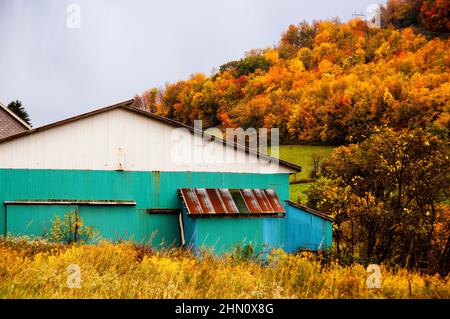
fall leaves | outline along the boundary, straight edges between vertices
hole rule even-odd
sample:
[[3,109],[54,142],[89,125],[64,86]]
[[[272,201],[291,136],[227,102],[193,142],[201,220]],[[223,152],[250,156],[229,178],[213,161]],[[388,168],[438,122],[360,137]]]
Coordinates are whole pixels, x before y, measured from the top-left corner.
[[380,128],[374,130],[373,134],[362,143],[339,147],[323,165],[322,176],[308,191],[308,205],[331,214],[335,218],[334,229],[335,247],[341,258],[368,262],[400,264],[405,267],[418,268],[447,275],[450,270],[450,225],[448,215],[448,207],[442,203],[449,197],[450,173],[450,162],[447,143],[436,136],[420,129],[395,131],[391,128]]
[[347,23],[332,21],[315,22],[311,24],[304,22],[296,26],[290,26],[283,35],[277,47],[260,50],[253,50],[240,60],[230,62],[221,66],[219,71],[210,76],[196,74],[186,80],[166,85],[164,89],[151,88],[139,99],[140,107],[187,124],[192,124],[194,119],[202,119],[208,127],[279,127],[281,143],[318,142],[339,144],[364,140],[374,127],[384,125],[395,128],[404,128],[413,126],[434,128],[447,135],[450,127],[449,116],[449,75],[450,58],[448,49],[449,41],[437,38],[429,40],[409,28],[401,30],[390,29],[370,29],[362,20],[352,20]]
[[448,13],[450,8],[447,0],[388,0],[386,7],[382,7],[383,24],[388,25],[390,24],[399,27],[406,27],[411,25],[423,27],[434,32],[448,32],[450,29],[450,18]]

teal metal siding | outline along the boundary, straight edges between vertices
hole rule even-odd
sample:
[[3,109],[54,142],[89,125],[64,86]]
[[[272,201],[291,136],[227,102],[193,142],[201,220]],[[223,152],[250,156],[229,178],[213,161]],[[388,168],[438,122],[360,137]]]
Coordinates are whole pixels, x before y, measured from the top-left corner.
[[[260,217],[215,217],[210,218],[198,218],[198,231],[199,235],[198,244],[200,246],[214,247],[216,253],[221,253],[232,250],[237,244],[244,245],[251,244],[257,252],[263,251],[264,246],[271,247],[278,247],[282,245],[278,240],[278,232],[279,230],[278,223],[284,220],[280,218]],[[270,227],[265,227],[265,225],[270,225]]]
[[[289,183],[287,174],[251,174],[200,172],[130,172],[108,171],[58,170],[26,170],[0,169],[0,202],[22,200],[46,200],[50,199],[71,200],[134,200],[137,207],[122,207],[111,210],[112,207],[80,207],[80,214],[85,220],[86,225],[92,224],[100,229],[100,235],[114,240],[121,236],[130,237],[139,242],[147,242],[154,234],[152,243],[157,245],[163,242],[165,246],[181,243],[178,215],[165,215],[147,214],[145,210],[151,208],[180,209],[179,188],[269,188],[275,184],[278,196],[282,202],[289,199]],[[264,223],[256,219],[252,222],[243,222],[238,233],[245,234],[247,238],[279,244],[284,231],[281,219],[275,223],[279,230],[276,234],[268,234],[266,239],[262,238]],[[19,230],[24,224],[19,217],[6,225],[6,205],[0,205],[0,234],[12,230]],[[200,224],[198,227],[202,234],[210,232],[206,223]],[[41,223],[47,217],[35,221],[36,225]],[[27,213],[23,210],[23,214],[31,214],[35,211],[32,209]],[[268,229],[273,221],[268,221]],[[218,225],[219,229],[226,226]]]
[[142,233],[137,225],[138,225],[140,218],[139,214],[134,206],[78,206],[78,213],[86,226],[95,226],[100,233],[102,238],[115,241],[122,240],[131,240],[135,239],[139,241],[142,240]]
[[[283,203],[289,196],[288,174],[262,174],[212,173],[171,172],[128,172],[104,171],[40,170],[1,170],[0,172],[0,233],[10,232],[17,235],[42,235],[50,230],[50,220],[78,207],[80,216],[84,219],[86,225],[92,225],[98,228],[102,237],[113,240],[130,239],[144,243],[151,241],[154,245],[180,245],[181,241],[178,215],[164,214],[147,214],[146,209],[153,208],[179,209],[181,204],[178,193],[178,188],[195,188],[199,187],[222,188],[274,188]],[[251,218],[246,217],[232,218],[193,218],[185,215],[183,220],[186,243],[195,247],[214,246],[217,252],[229,251],[238,244],[253,244],[259,252],[264,247],[281,247],[290,253],[299,249],[324,249],[331,246],[332,234],[332,222],[286,204],[286,218],[263,217]],[[29,200],[52,200],[128,200],[136,202],[136,206],[30,205],[4,205],[4,201]]]
[[5,209],[7,208],[7,214],[6,223],[8,232],[17,236],[27,235],[44,236],[50,233],[51,225],[50,220],[54,220],[56,216],[63,217],[65,213],[75,210],[77,206],[65,205],[53,205],[49,206],[39,205],[32,205],[28,206],[22,205],[8,205]]
[[242,217],[232,216],[195,217],[187,215],[185,207],[183,207],[183,223],[186,242],[186,246],[196,250],[201,248],[210,249],[216,254],[232,251],[237,245],[243,246],[248,244],[252,245],[257,253],[268,252],[271,248],[284,246],[282,240],[284,233],[284,218],[264,217]]
[[285,248],[286,252],[294,252],[302,249],[311,250],[324,250],[332,246],[332,223],[328,220],[322,218],[290,205],[286,205],[287,211],[286,215]]
[[180,236],[181,232],[179,225],[179,214],[151,214],[149,215],[142,211],[138,214],[147,214],[139,219],[143,222],[140,225],[141,238],[140,242],[144,244],[150,244],[165,247],[171,246],[172,247],[177,247],[181,245],[181,240]]

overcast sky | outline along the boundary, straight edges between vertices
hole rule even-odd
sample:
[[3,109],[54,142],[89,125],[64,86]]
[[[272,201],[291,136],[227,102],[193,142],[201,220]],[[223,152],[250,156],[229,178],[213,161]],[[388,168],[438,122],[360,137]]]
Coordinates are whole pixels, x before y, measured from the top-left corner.
[[[58,0],[0,0],[0,100],[4,105],[15,99],[21,100],[28,111],[35,127],[125,100],[141,93],[148,88],[183,79],[196,72],[210,74],[211,69],[232,60],[241,58],[245,52],[253,48],[264,48],[275,44],[289,24],[295,24],[303,20],[338,18],[345,22],[356,12],[365,12],[369,4],[386,2],[382,0],[218,0],[74,0],[70,1]],[[67,12],[69,4],[76,4],[75,10]],[[80,20],[77,20],[76,8],[80,8]],[[80,28],[73,28],[77,22],[80,21]]]

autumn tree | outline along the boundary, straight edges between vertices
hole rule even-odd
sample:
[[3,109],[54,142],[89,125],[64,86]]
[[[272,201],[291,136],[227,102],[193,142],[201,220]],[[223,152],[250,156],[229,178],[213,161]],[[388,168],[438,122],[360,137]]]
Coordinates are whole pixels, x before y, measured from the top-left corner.
[[450,32],[450,17],[449,13],[450,9],[450,5],[448,0],[423,0],[423,3],[421,7],[420,15],[422,19],[424,26],[430,30],[438,32]]
[[310,24],[304,21],[296,26],[291,24],[286,31],[282,35],[278,49],[279,53],[282,58],[292,58],[300,48],[307,48],[311,49],[313,45],[313,41],[316,33],[316,28],[314,24]]
[[[396,129],[415,128],[431,129],[442,136],[449,135],[450,60],[448,51],[449,39],[428,38],[411,28],[397,29],[390,28],[370,29],[363,20],[355,19],[343,24],[337,21],[319,21],[290,26],[276,47],[249,51],[242,59],[223,64],[218,72],[210,76],[196,74],[185,80],[167,84],[163,89],[154,88],[147,91],[141,96],[145,109],[190,125],[197,119],[201,119],[207,126],[219,127],[223,130],[228,127],[279,127],[281,143],[323,143],[340,145],[361,142],[368,138],[375,127],[385,125]],[[411,0],[397,0],[397,6],[413,7],[420,4]]]
[[386,6],[381,9],[382,16],[382,20],[383,24],[388,25],[392,25],[398,27],[407,27],[413,25],[418,25],[419,21],[420,11],[423,0],[388,0]]
[[141,95],[136,95],[133,100],[132,107],[139,109],[144,110],[146,109],[146,105],[145,105],[143,97],[139,96]]
[[450,173],[449,169],[450,165],[449,153],[446,142],[422,129],[395,131],[390,128],[379,129],[362,143],[338,148],[325,165],[325,178],[319,181],[309,192],[308,204],[314,207],[330,213],[336,218],[336,239],[337,251],[344,256],[351,256],[366,262],[387,262],[413,268],[429,269],[446,273],[450,272],[449,238],[450,230],[449,207],[441,203],[449,197]]
[[381,6],[381,16],[383,25],[401,28],[412,26],[423,27],[431,31],[444,33],[448,33],[450,30],[449,2],[446,0],[388,0],[386,6]]

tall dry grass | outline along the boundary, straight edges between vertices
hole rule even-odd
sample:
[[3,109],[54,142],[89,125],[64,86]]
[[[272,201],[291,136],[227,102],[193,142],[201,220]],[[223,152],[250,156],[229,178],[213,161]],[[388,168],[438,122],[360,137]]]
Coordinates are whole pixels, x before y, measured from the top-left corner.
[[[65,245],[48,243],[42,240],[9,239],[0,241],[0,298],[7,298],[450,298],[450,277],[442,278],[399,269],[394,271],[382,267],[382,289],[369,289],[365,286],[368,275],[363,266],[343,267],[335,263],[324,266],[317,259],[309,257],[289,255],[279,250],[272,252],[264,263],[240,259],[231,256],[215,257],[207,253],[197,258],[188,252],[178,249],[167,251],[155,251],[128,243],[114,244],[104,242],[97,245]],[[78,264],[81,269],[81,288],[67,288],[67,267],[71,264]]]

